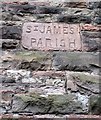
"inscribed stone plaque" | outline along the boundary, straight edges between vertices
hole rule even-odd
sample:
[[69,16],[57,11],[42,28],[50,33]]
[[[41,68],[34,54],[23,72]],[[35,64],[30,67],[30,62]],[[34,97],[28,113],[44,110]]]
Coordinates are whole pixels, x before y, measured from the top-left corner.
[[28,49],[30,50],[34,49],[32,50],[66,50],[70,51],[77,50],[82,50],[82,45],[80,37],[80,33],[79,26],[78,24],[70,24],[54,23],[39,23],[27,22],[29,23],[24,23],[23,27],[22,40],[22,45],[23,47]]

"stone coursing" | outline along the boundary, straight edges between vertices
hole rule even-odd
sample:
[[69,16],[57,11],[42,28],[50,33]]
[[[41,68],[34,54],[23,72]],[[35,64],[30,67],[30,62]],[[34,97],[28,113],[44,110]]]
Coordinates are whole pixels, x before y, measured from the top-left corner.
[[[81,30],[81,38],[83,42],[84,49],[82,50],[87,51],[92,51],[90,52],[96,51],[100,51],[101,48],[100,43],[100,37],[101,39],[100,30],[101,29],[99,26],[99,30],[90,31],[88,30],[89,31],[85,30]],[[15,39],[15,42],[17,40],[21,40],[22,33],[22,29],[21,28],[23,27],[19,26],[14,26],[16,25],[12,26],[11,25],[9,26],[5,26],[1,27],[0,31],[3,31],[1,32],[0,33],[2,34],[2,38],[5,39]],[[9,44],[7,43],[6,43],[4,44]],[[11,47],[13,48],[12,45]],[[93,27],[95,27],[94,25]],[[81,26],[82,28],[82,25]]]
[[[29,21],[36,22],[34,21],[41,22],[58,22],[73,23],[78,24],[76,23],[82,24],[84,23],[89,24],[93,24],[95,25],[91,27],[93,27],[97,26],[97,24],[99,25],[101,20],[100,19],[100,6],[99,8],[100,3],[96,3],[96,2],[94,3],[78,3],[74,5],[73,3],[66,3],[63,5],[62,3],[61,7],[59,6],[46,6],[30,5],[29,3],[19,4],[3,4],[2,7],[2,20],[6,21],[5,25],[3,25],[0,29],[2,34],[2,38],[5,39],[17,39],[21,40],[22,28],[23,22]],[[84,51],[98,51],[101,49],[100,42],[100,34],[101,26],[98,26],[99,30],[89,31],[88,29],[84,30],[81,29],[81,38],[85,47]],[[83,5],[85,6],[83,9],[83,7],[80,8],[80,4],[81,6]],[[19,25],[15,22],[19,20]],[[20,21],[23,21],[22,24]],[[86,9],[84,8],[86,7],[88,8]],[[12,22],[7,22],[10,21]],[[14,48],[13,46],[12,48]]]
[[[101,17],[100,12],[101,6],[101,2],[88,2],[90,3],[83,2],[79,2],[75,3],[71,2],[59,3],[51,3],[47,6],[44,2],[40,7],[39,3],[30,4],[27,2],[20,3],[3,3],[0,7],[2,7],[2,13],[0,13],[0,40],[2,40],[0,48],[1,48],[0,53],[1,56],[0,61],[0,82],[2,98],[0,102],[0,114],[5,114],[0,118],[7,117],[8,114],[12,118],[17,118],[23,115],[29,118],[29,115],[32,119],[33,115],[48,114],[62,115],[67,114],[87,114],[85,115],[93,114],[100,115],[101,113],[99,105],[100,97],[99,95],[101,91],[100,90],[99,76],[101,67],[99,63],[100,61],[99,57],[99,53],[101,49],[100,41],[101,35],[100,33],[101,29]],[[82,51],[74,51],[70,52],[66,51],[29,51],[22,48],[21,43],[22,27],[24,22],[29,22],[27,21],[36,22],[56,22],[80,24],[80,30],[82,41],[86,48]],[[67,120],[67,117],[63,118]],[[91,100],[94,99],[94,101]]]
[[[86,72],[98,74],[100,74],[99,71],[101,67],[99,63],[99,52],[95,53],[83,52],[85,53],[77,52],[65,52],[61,51],[57,52],[54,51],[50,53],[44,52],[38,52],[40,51],[35,52],[35,51],[33,52],[29,51],[31,52],[26,51],[24,52],[18,51],[16,52],[15,50],[15,53],[8,53],[4,52],[1,58],[2,60],[2,66],[5,66],[5,70],[10,64],[10,69],[14,69],[16,64],[16,68],[19,69],[24,69],[33,71],[40,70],[40,71],[45,70],[53,70],[60,71],[67,70],[71,71]],[[10,54],[11,55],[6,55],[6,54]]]

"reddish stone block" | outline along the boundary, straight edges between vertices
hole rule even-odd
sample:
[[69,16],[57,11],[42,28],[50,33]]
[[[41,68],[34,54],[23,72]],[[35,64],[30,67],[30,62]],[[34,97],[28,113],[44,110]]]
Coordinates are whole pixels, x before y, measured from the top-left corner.
[[79,25],[77,24],[67,24],[51,23],[36,23],[28,22],[23,25],[22,44],[23,47],[28,49],[31,50],[31,49],[36,50],[59,50],[78,51],[82,50],[82,46],[81,42],[80,35]]
[[84,24],[86,25],[81,25],[81,30],[90,31],[100,31],[101,29],[101,25],[96,26],[89,24]]

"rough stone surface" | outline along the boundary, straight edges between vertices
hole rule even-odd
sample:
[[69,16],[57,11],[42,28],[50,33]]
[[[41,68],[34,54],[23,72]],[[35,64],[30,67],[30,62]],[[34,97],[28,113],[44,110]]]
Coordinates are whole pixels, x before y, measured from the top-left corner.
[[8,39],[4,40],[6,39],[2,39],[2,49],[17,49],[18,48],[20,44],[19,45],[19,41],[11,39],[6,40]]
[[[100,12],[101,6],[101,2],[87,2],[86,0],[71,2],[57,0],[55,1],[51,0],[50,3],[46,1],[48,3],[42,2],[40,4],[39,0],[35,1],[31,1],[23,0],[19,1],[17,0],[3,0],[0,9],[3,12],[0,12],[0,119],[18,119],[22,120],[29,119],[45,119],[49,120],[60,119],[66,120],[70,118],[74,120],[74,118],[84,119],[92,118],[100,120],[101,119],[100,96],[99,96],[101,92],[100,87],[101,86],[100,79],[100,69],[101,71],[100,59],[101,41],[100,43],[101,35],[101,16]],[[22,30],[24,22],[50,23],[67,24],[79,24],[80,34],[83,46],[82,50],[78,51],[73,51],[69,52],[64,50],[60,51],[61,50],[55,51],[54,50],[48,51],[43,51],[37,50],[29,51],[26,49],[22,48],[21,42],[22,38]],[[75,35],[74,38],[78,38]],[[0,5],[2,1],[0,0]],[[17,1],[13,3],[12,1]]]
[[[46,98],[47,97],[41,97],[41,96],[34,93],[33,92],[30,96],[26,95],[17,95],[17,97],[15,97],[15,99],[13,105],[12,111],[15,112],[32,112],[34,114],[41,114],[45,113],[43,114],[52,113],[50,114],[55,113],[55,114],[62,113],[60,114],[72,113],[74,110],[75,109],[75,113],[82,112],[80,113],[84,113],[88,111],[83,111],[82,108],[82,103],[79,102],[81,101],[76,101],[75,103],[75,99],[77,99],[76,96],[70,95],[51,95]],[[16,103],[17,101],[18,103],[20,99],[20,102],[22,99],[22,102],[19,103],[25,102],[23,104],[23,107],[22,105],[18,106],[17,105]],[[77,111],[76,109],[77,107],[78,109]],[[43,107],[44,105],[44,109]],[[16,102],[15,101],[16,100]]]
[[101,114],[101,110],[100,112],[101,108],[101,96],[92,95],[90,98],[90,102],[89,111],[91,111],[93,115],[94,114],[99,114],[97,115]]
[[21,39],[21,28],[20,28],[16,26],[5,26],[1,28],[0,31],[1,31],[0,34],[1,34],[0,37],[2,37],[4,39],[19,39],[17,40]]
[[10,62],[12,61],[12,65],[10,66],[11,70],[12,68],[14,69],[16,63],[16,68],[20,69],[33,70],[33,71],[38,70],[58,70],[56,71],[65,70],[74,71],[78,71],[82,72],[83,71],[91,73],[100,74],[99,72],[101,67],[99,63],[99,52],[94,53],[86,52],[80,53],[82,52],[58,52],[52,51],[54,52],[47,52],[38,51],[34,52],[36,51],[31,52],[33,51],[27,52],[29,51],[22,52],[18,52],[13,53],[10,55],[5,55],[8,53],[4,53],[4,56],[2,56],[3,63],[2,65],[7,67],[7,61]]

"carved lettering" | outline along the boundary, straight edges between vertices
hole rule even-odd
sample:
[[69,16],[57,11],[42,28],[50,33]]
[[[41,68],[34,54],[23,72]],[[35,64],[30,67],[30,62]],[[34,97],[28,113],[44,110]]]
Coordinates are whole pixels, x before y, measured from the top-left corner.
[[68,34],[68,27],[66,26],[63,27],[63,32],[64,34]]
[[31,30],[32,26],[27,26],[27,30],[26,31],[27,33],[31,33]]
[[74,41],[69,40],[69,46],[70,50],[76,49],[75,48],[75,39],[72,40]]
[[50,38],[46,38],[46,44],[45,42],[46,47],[51,47],[51,39]]
[[24,23],[23,30],[22,38],[22,42],[21,42],[24,47],[25,48],[29,49],[44,50],[65,50],[70,51],[75,50],[79,51],[77,50],[83,50],[85,48],[86,50],[86,46],[82,48],[83,44],[80,37],[79,25],[77,24],[70,24],[54,23],[39,23],[27,22],[29,23]]
[[42,47],[43,46],[42,42],[42,38],[39,38],[37,45],[38,47]]
[[70,27],[70,32],[68,33],[73,34],[74,32],[74,28],[72,27]]
[[38,26],[34,26],[34,31],[38,31]]
[[36,46],[36,41],[37,43],[36,39],[37,38],[31,38],[31,47]]
[[45,33],[45,26],[43,26],[43,29],[39,30],[41,33]]
[[56,48],[58,45],[57,41],[58,41],[56,37]]
[[61,47],[65,47],[65,40],[63,39],[60,40],[60,45]]
[[46,32],[46,33],[50,33],[51,35],[52,31],[51,28],[52,27],[48,26]]
[[61,27],[59,26],[54,26],[54,34],[61,34]]

